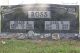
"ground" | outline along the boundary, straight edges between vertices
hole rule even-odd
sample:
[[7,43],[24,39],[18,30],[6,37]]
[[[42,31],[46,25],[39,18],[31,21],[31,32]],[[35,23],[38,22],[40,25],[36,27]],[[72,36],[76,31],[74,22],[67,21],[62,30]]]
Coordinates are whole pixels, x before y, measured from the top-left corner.
[[39,41],[33,40],[17,40],[13,39],[15,40],[11,39],[13,40],[5,40],[5,44],[2,44],[1,40],[0,43],[0,53],[80,53],[80,41],[74,40],[60,40],[50,41],[46,40],[44,41],[38,40]]

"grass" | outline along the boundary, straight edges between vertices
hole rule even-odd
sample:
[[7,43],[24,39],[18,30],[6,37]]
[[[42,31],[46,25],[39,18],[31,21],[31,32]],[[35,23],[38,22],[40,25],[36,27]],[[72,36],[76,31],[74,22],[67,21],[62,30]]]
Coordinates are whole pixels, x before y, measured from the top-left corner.
[[74,41],[60,41],[62,40],[56,41],[44,41],[38,42],[40,41],[26,40],[6,40],[6,44],[2,44],[0,41],[0,53],[80,53],[80,42],[78,41],[72,40]]

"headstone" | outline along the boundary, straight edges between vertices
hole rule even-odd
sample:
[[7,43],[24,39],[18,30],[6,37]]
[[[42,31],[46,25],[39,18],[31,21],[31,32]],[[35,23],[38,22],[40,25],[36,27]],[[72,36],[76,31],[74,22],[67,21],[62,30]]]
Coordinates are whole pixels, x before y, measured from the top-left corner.
[[[9,7],[4,9],[6,10],[3,9],[4,12],[5,10],[4,14],[1,14],[1,25],[2,23],[1,28],[1,32],[9,32],[18,33],[16,32],[23,33],[30,33],[27,35],[32,36],[33,34],[33,32],[29,32],[29,31],[33,31],[37,33],[79,33],[79,6],[77,5],[60,5],[56,4],[58,5],[52,4],[29,4],[25,5],[17,5],[13,6],[13,4],[11,7],[7,6],[0,6],[3,7]],[[8,14],[5,13],[7,12]],[[13,9],[15,10],[12,10]]]

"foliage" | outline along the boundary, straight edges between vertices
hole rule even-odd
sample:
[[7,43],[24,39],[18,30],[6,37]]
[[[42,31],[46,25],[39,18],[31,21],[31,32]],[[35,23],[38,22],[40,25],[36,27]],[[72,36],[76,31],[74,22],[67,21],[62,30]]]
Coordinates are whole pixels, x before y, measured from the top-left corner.
[[40,42],[36,40],[37,41],[33,40],[6,40],[6,44],[1,44],[1,41],[0,44],[0,53],[80,53],[80,42],[78,41],[73,41],[75,40],[69,41],[65,41],[61,40],[55,41],[40,41]]

